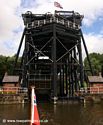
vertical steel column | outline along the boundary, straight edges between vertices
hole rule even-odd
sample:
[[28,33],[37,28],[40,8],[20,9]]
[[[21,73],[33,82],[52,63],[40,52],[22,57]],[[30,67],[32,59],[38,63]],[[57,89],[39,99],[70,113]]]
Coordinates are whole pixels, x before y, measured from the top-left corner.
[[53,67],[52,73],[53,75],[53,84],[52,82],[53,86],[53,98],[57,97],[57,70],[56,57],[56,26],[54,22],[53,27],[53,40],[52,49],[52,53]]
[[62,91],[64,97],[64,83],[65,77],[64,79],[65,75],[65,72],[64,65],[62,65],[63,69],[63,74],[62,87]]
[[68,76],[67,63],[67,59],[66,62],[65,69],[66,67],[65,71],[66,69],[65,74],[66,87],[66,96],[68,96]]
[[74,80],[73,76],[74,72],[73,65],[73,49],[71,52],[71,95],[73,98],[74,92]]
[[60,96],[62,96],[62,66],[60,64]]
[[26,47],[24,51],[24,55],[23,68],[22,74],[23,76],[22,75],[23,79],[22,87],[27,87],[26,80],[26,72],[27,74],[26,67]]
[[64,71],[62,63],[62,60],[60,66],[61,66],[60,73],[60,94],[62,98],[64,94]]
[[[77,74],[78,76],[77,71],[77,65],[74,65],[74,72],[75,84],[75,91],[79,90],[78,89],[78,83]],[[74,49],[74,57],[77,61],[76,50],[76,46]]]
[[71,55],[69,53],[68,58],[68,70],[69,82],[69,97],[71,97],[71,91],[72,93],[71,88],[71,64],[70,66],[71,62]]
[[82,58],[82,52],[81,43],[81,39],[79,40],[78,49],[79,55],[79,59],[80,69],[79,67],[80,71],[80,83],[81,87],[83,87],[84,75],[83,63]]

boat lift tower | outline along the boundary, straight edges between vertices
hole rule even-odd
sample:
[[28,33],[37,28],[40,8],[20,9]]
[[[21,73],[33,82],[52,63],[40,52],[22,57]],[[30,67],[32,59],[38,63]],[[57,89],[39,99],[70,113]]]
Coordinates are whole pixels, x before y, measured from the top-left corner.
[[20,44],[18,50],[15,62],[15,67],[14,65],[15,69],[17,64],[19,54],[24,40],[24,49],[21,62],[21,68],[20,66],[21,71],[20,76],[22,81],[21,86],[26,87],[28,87],[34,85],[36,90],[39,92],[48,90],[46,91],[49,93],[50,97],[54,99],[58,97],[74,97],[74,93],[80,89],[80,87],[83,87],[84,75],[83,63],[82,56],[82,49],[81,45],[82,41],[83,43],[88,60],[91,71],[92,73],[92,70],[89,58],[87,49],[82,32],[81,27],[83,16],[76,12],[72,11],[57,11],[56,10],[54,14],[49,13],[41,14],[31,14],[33,13],[29,11],[24,14],[22,14],[23,19],[25,28],[24,29]]

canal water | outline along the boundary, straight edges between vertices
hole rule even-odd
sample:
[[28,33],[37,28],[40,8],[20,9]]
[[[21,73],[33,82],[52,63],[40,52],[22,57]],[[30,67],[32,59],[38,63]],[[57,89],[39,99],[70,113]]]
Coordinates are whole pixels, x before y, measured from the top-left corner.
[[[38,106],[40,117],[40,119],[41,125],[103,125],[103,103],[101,104],[95,104],[91,103],[83,105],[84,104],[72,103],[62,103],[55,105],[48,103],[39,103]],[[15,105],[0,105],[0,125],[31,125],[29,124],[30,116],[30,104],[17,104]]]

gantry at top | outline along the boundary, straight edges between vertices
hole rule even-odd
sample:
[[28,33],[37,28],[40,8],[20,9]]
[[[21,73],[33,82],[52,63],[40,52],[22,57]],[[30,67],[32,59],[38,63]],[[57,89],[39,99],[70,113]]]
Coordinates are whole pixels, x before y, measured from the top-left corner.
[[75,29],[79,29],[80,28],[83,17],[84,16],[79,14],[79,13],[72,11],[55,11],[55,13],[53,14],[49,12],[45,14],[32,14],[32,12],[28,11],[24,14],[22,14],[23,20],[24,20],[24,24],[26,27],[27,28],[34,28],[42,26],[49,23],[53,23],[53,22],[61,24],[69,28]]

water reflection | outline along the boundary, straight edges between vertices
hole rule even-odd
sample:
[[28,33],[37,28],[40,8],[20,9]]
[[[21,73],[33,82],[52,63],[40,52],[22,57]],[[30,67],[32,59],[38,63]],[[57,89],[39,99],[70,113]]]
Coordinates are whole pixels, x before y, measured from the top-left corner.
[[24,105],[19,104],[15,105],[0,105],[0,125],[27,125],[27,123],[23,123],[20,121],[18,120],[24,120],[29,118],[29,105]]
[[[40,116],[41,124],[42,125],[103,125],[103,104],[87,104],[84,106],[81,104],[59,104],[55,105],[48,103],[39,103],[38,106]],[[0,105],[0,125],[29,125],[28,121],[22,121],[25,120],[30,120],[30,105],[28,104],[23,104],[25,105],[18,104],[20,105]],[[6,120],[21,120],[21,122],[17,121],[13,121],[9,122]],[[5,120],[7,121],[2,121]]]
[[[40,108],[38,109],[42,109],[41,108],[44,107],[43,110],[45,110],[39,113],[42,114],[44,112],[44,115],[46,112],[45,119],[48,119],[48,123],[45,124],[48,125],[101,125],[101,124],[103,125],[103,104],[88,104],[84,107],[83,105],[79,104],[63,104],[53,105],[44,104],[40,105],[43,107]],[[44,122],[43,125],[45,125]]]

